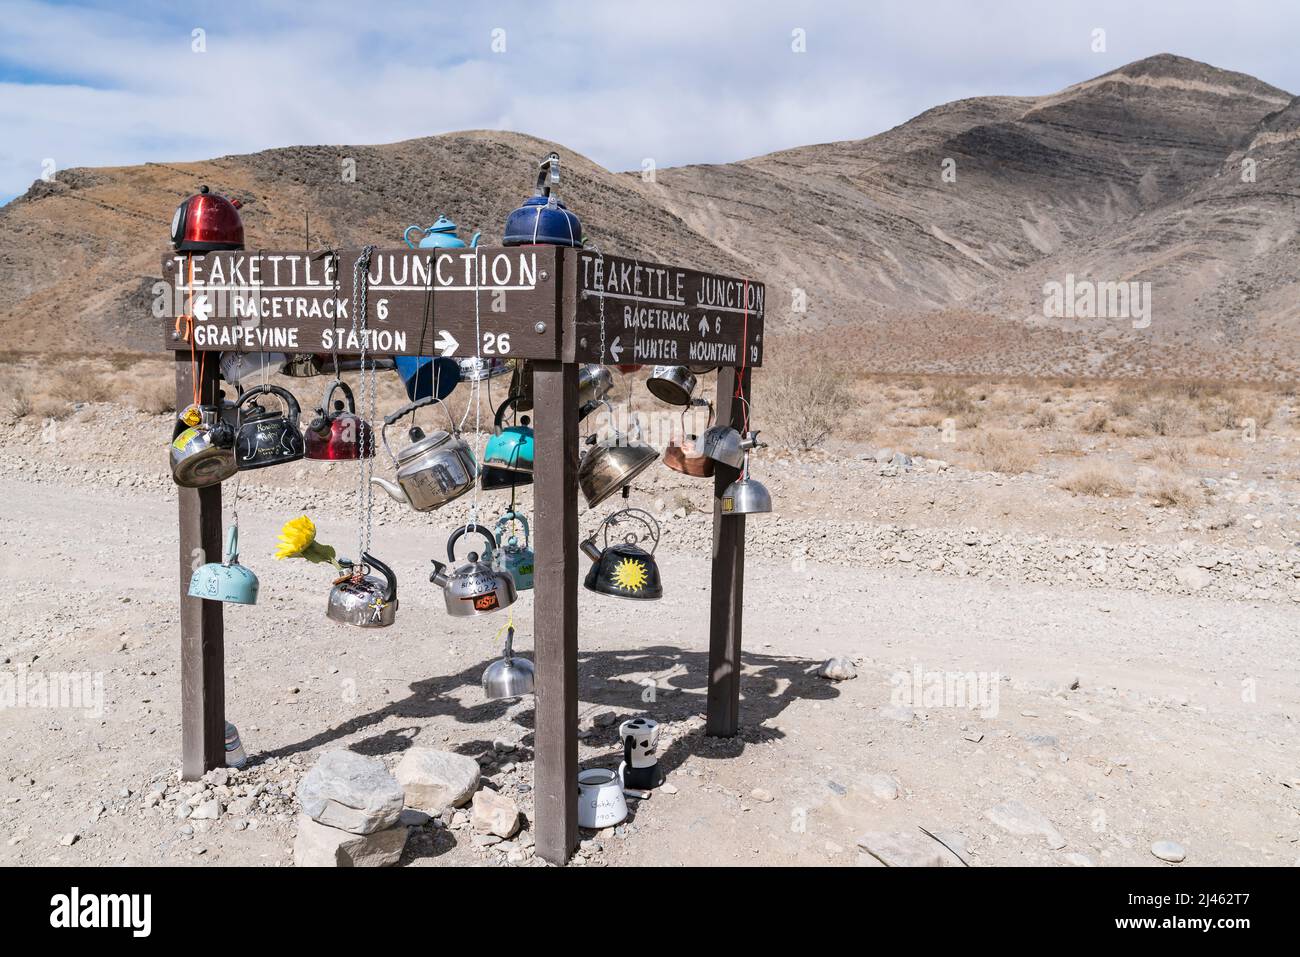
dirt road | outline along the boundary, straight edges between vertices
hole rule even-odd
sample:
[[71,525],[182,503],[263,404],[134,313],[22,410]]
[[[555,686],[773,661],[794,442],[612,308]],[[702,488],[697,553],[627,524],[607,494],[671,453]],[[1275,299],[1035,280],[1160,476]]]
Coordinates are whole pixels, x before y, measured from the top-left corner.
[[[583,765],[616,764],[615,730],[593,716],[649,712],[666,723],[668,788],[639,806],[621,835],[600,834],[584,855],[593,863],[877,863],[855,845],[864,832],[942,832],[972,865],[1031,863],[1158,864],[1148,845],[1167,838],[1186,846],[1188,864],[1291,864],[1300,857],[1300,770],[1293,745],[1300,700],[1300,629],[1295,605],[995,582],[926,573],[751,562],[747,590],[743,733],[735,741],[708,740],[699,729],[707,658],[706,561],[694,555],[663,557],[666,598],[651,608],[580,592]],[[173,499],[153,492],[10,480],[0,512],[0,541],[11,606],[0,633],[5,675],[87,673],[102,680],[103,710],[19,706],[0,713],[0,863],[291,863],[292,810],[188,825],[140,799],[179,765],[179,696]],[[434,517],[426,534],[378,528],[375,550],[397,569],[403,588],[397,625],[380,633],[359,633],[322,617],[329,576],[319,568],[271,560],[275,533],[287,514],[241,505],[241,553],[263,582],[258,606],[227,608],[228,717],[239,725],[250,753],[286,791],[322,748],[347,747],[394,762],[413,742],[478,755],[513,737],[483,773],[530,808],[531,703],[486,702],[477,675],[496,653],[493,623],[448,619],[425,570],[446,535]],[[409,864],[488,863],[498,860],[459,831],[426,826],[407,849]],[[1011,834],[984,813],[1009,800],[1043,815],[1064,840]],[[859,677],[835,684],[810,673],[835,654],[855,658]],[[315,513],[317,524],[347,550],[353,532],[347,515]],[[529,595],[515,605],[523,650],[531,650]]]

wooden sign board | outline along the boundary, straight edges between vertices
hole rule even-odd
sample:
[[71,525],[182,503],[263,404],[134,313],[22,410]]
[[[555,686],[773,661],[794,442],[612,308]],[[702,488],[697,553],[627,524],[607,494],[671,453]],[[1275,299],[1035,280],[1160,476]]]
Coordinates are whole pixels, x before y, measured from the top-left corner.
[[576,355],[579,361],[627,364],[730,366],[762,366],[766,287],[761,283],[673,266],[650,263],[583,250],[579,253],[577,269]]
[[[553,360],[559,358],[559,248],[546,246],[431,249],[374,249],[369,261],[366,318],[368,350],[376,355],[414,355],[475,356]],[[193,347],[202,350],[356,355],[362,351],[362,335],[353,327],[353,275],[361,249],[317,252],[222,251],[202,255],[170,254],[163,259],[163,277],[171,292],[165,313],[166,349],[189,349],[191,344],[175,334],[176,315],[191,315]]]

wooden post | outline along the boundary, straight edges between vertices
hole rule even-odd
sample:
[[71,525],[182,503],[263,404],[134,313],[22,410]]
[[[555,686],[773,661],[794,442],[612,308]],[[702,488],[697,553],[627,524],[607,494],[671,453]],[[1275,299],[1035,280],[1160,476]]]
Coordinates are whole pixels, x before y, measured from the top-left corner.
[[[718,463],[715,470],[715,489],[711,593],[710,640],[706,733],[711,736],[730,737],[738,732],[741,660],[745,532],[746,516],[725,516],[721,510],[722,493],[738,476],[738,470]],[[743,395],[749,396],[751,370],[747,368],[741,372],[732,367],[723,367],[718,370],[716,405],[718,423],[744,430],[743,404],[735,397],[737,375],[742,376]]]
[[[217,484],[199,489],[178,487],[179,515],[179,571],[181,650],[182,779],[199,779],[206,771],[224,764],[224,644],[222,603],[187,596],[191,572],[202,563],[221,560],[222,539],[221,516],[221,485]],[[176,407],[183,408],[194,400],[194,373],[189,352],[175,352]],[[204,403],[215,402],[219,376],[216,352],[204,357],[199,379],[200,395]]]
[[536,449],[534,539],[535,557],[534,621],[536,667],[534,796],[536,853],[549,862],[565,864],[577,843],[577,727],[578,693],[577,685],[578,437],[577,365],[571,362],[539,361],[533,365]]

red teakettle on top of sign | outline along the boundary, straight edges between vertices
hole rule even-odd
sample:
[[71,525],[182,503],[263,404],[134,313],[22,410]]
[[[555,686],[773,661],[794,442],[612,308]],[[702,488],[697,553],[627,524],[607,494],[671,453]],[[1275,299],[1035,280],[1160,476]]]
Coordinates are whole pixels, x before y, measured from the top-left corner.
[[171,226],[172,243],[176,251],[201,252],[220,250],[236,250],[244,248],[244,230],[239,212],[240,202],[211,192],[206,185],[200,187],[199,192],[183,201],[176,209]]

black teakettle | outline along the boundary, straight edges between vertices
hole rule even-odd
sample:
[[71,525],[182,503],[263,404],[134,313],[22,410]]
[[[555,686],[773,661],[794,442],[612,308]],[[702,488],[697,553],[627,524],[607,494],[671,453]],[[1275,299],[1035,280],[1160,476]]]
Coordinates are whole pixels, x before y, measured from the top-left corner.
[[[639,600],[652,600],[661,598],[663,594],[662,580],[653,555],[659,539],[659,527],[653,516],[641,509],[624,509],[605,518],[591,536],[579,544],[581,551],[594,562],[584,579],[584,588],[608,596]],[[621,544],[608,545],[609,527],[618,524],[621,515],[638,522],[649,528],[654,543],[649,553],[636,544],[639,536],[635,533],[628,533]],[[605,548],[596,545],[596,536],[603,528]]]
[[[304,457],[304,439],[299,427],[300,405],[288,390],[272,385],[260,385],[246,391],[239,402],[240,425],[236,436],[235,449],[236,466],[240,470],[251,470],[299,460]],[[253,401],[261,395],[272,395],[280,399],[286,407],[284,411],[270,411]]]

